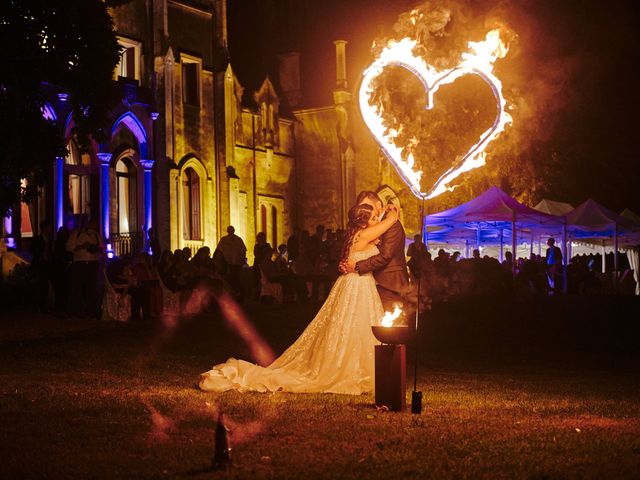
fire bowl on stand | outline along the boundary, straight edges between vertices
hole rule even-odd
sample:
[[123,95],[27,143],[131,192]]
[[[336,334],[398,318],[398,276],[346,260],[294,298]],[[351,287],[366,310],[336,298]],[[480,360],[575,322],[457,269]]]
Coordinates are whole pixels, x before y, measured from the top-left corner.
[[385,326],[377,325],[378,326],[371,326],[373,334],[377,340],[384,344],[396,345],[401,344],[407,344],[413,337],[415,329],[406,325]]

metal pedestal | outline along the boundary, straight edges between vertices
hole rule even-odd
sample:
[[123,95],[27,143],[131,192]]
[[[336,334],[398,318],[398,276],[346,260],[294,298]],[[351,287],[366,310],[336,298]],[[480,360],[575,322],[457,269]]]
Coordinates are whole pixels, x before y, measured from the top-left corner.
[[375,346],[375,404],[378,406],[386,406],[392,411],[404,411],[406,404],[406,349],[405,345],[390,345],[385,344]]

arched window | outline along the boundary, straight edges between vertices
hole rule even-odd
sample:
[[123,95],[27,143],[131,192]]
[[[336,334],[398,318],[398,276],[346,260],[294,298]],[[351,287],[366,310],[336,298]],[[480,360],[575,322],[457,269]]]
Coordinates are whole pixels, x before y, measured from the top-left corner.
[[137,209],[136,182],[135,169],[130,159],[125,157],[118,160],[116,164],[116,188],[117,210],[117,228],[119,233],[128,233],[136,231],[137,219]]
[[190,167],[184,170],[183,179],[183,235],[185,240],[202,240],[201,225],[200,187],[200,178],[194,169]]
[[276,250],[277,250],[278,244],[278,213],[276,207],[272,205],[271,207],[272,225],[272,247]]
[[260,231],[264,233],[268,242],[269,242],[275,250],[279,244],[283,243],[284,239],[282,238],[284,230],[284,199],[276,197],[258,195],[258,209],[259,221],[258,226]]
[[261,205],[260,209],[261,211],[261,232],[265,233],[266,235],[267,231],[267,210],[265,205]]

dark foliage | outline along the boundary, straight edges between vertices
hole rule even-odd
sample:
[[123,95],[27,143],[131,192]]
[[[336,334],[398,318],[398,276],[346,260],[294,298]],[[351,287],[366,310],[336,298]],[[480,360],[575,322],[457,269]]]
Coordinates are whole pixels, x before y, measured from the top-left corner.
[[[0,214],[6,214],[17,201],[31,201],[37,193],[37,186],[42,185],[50,172],[52,160],[65,153],[63,119],[54,124],[42,117],[42,109],[47,95],[53,93],[67,93],[66,105],[72,113],[75,126],[74,135],[81,149],[87,149],[92,138],[99,138],[100,129],[120,95],[111,77],[119,58],[119,48],[106,4],[99,0],[31,0],[27,2],[19,0],[7,0],[0,7],[0,40],[3,46],[0,59],[3,68],[0,75]],[[24,189],[19,185],[22,178],[27,180],[28,188]]]

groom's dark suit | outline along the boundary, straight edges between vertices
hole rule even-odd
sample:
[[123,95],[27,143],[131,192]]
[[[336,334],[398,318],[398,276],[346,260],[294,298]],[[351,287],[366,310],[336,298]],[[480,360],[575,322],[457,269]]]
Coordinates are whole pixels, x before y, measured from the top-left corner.
[[373,272],[377,286],[385,311],[392,311],[395,303],[404,303],[402,292],[406,290],[409,284],[406,261],[404,251],[406,234],[402,225],[398,220],[391,228],[381,235],[378,247],[380,253],[367,259],[357,262],[355,270],[361,274]]

